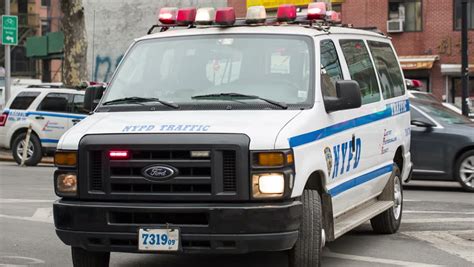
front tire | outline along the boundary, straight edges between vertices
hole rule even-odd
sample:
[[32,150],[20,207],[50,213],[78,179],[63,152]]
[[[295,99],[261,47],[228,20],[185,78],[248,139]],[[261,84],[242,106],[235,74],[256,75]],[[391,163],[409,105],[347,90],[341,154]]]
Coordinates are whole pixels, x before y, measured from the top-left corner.
[[71,247],[73,266],[76,267],[105,267],[109,266],[110,256],[110,252],[94,252],[88,251],[78,247]]
[[[35,134],[31,133],[29,143],[27,147],[27,158],[25,161],[25,165],[30,166],[35,166],[41,161],[42,157],[42,148],[41,143],[39,139]],[[25,147],[26,132],[18,135],[14,140],[12,146],[12,151],[13,157],[17,164],[21,164],[23,151]]]
[[313,267],[320,266],[322,249],[322,226],[321,199],[319,193],[314,190],[305,189],[302,196],[303,206],[303,216],[301,226],[300,225],[299,237],[294,247],[289,252],[289,267]]
[[372,227],[375,232],[379,234],[392,234],[397,232],[400,226],[402,217],[403,205],[403,192],[400,171],[398,167],[394,165],[392,184],[393,188],[394,198],[394,206],[380,214],[370,220]]
[[456,163],[455,168],[455,177],[465,191],[474,192],[474,151],[468,151],[460,156]]

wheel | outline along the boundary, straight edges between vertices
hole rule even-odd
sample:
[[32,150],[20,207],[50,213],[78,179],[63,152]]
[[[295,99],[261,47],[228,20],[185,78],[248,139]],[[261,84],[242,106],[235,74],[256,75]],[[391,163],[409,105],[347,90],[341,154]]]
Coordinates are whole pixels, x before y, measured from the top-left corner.
[[463,189],[469,192],[474,192],[474,151],[468,151],[460,156],[456,163],[455,168],[455,177],[461,185]]
[[[42,157],[42,148],[41,143],[39,139],[33,132],[30,136],[30,140],[27,149],[27,157],[24,165],[31,166],[35,166],[41,161]],[[14,140],[12,146],[12,151],[13,157],[18,164],[21,164],[22,159],[23,155],[23,151],[25,144],[26,132],[18,135]]]
[[75,247],[71,247],[73,266],[76,267],[105,267],[109,266],[110,256],[110,252],[93,252],[85,250],[81,248]]
[[302,198],[303,204],[303,216],[299,233],[299,237],[294,247],[289,252],[289,267],[313,267],[320,266],[322,246],[322,227],[321,200],[317,191],[313,190],[304,190]]
[[394,164],[393,177],[394,206],[380,214],[370,220],[373,229],[376,233],[383,234],[392,234],[398,231],[401,223],[402,214],[403,206],[403,192],[399,168]]

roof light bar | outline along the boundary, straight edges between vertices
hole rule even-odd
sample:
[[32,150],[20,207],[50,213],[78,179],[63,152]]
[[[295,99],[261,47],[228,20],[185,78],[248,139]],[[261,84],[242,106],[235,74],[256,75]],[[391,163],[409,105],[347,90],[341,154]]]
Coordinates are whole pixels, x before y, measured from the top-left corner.
[[249,24],[255,24],[264,23],[266,20],[267,15],[266,14],[266,10],[264,6],[252,6],[247,9],[246,23]]
[[179,9],[177,13],[177,24],[181,26],[185,26],[193,24],[195,20],[196,16],[196,8],[181,8],[183,9]]
[[215,23],[219,25],[226,26],[230,26],[234,24],[236,20],[235,12],[233,7],[228,7],[224,8],[221,8],[217,9],[215,19]]
[[196,15],[195,22],[196,25],[211,25],[215,19],[216,15],[216,11],[215,8],[199,8]]
[[316,3],[311,3],[308,5],[307,18],[309,20],[322,20],[326,18],[326,3],[324,2],[314,2]]
[[326,14],[326,19],[328,22],[337,23],[341,23],[342,19],[341,18],[341,14],[339,12],[333,11],[327,11]]
[[166,7],[160,9],[158,17],[158,21],[162,23],[163,24],[175,24],[176,22],[177,15],[178,9],[176,8],[171,7]]
[[278,7],[277,14],[277,20],[280,22],[288,22],[293,21],[296,19],[297,15],[297,9],[295,5],[287,4],[283,5],[281,5]]

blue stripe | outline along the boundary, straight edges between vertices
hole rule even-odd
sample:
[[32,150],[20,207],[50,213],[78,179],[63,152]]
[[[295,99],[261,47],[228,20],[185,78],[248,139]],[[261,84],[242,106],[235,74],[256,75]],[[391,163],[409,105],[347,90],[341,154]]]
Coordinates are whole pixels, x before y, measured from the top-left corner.
[[55,117],[64,118],[79,119],[83,119],[87,116],[83,115],[74,115],[64,114],[45,112],[26,112],[26,116],[38,115],[43,116]]
[[337,196],[338,195],[343,192],[362,184],[379,177],[385,174],[390,173],[393,171],[393,165],[391,164],[386,166],[385,166],[375,170],[371,172],[355,178],[351,180],[345,182],[329,190],[329,194],[333,197]]
[[60,140],[52,139],[41,139],[39,140],[43,143],[58,143],[59,141]]
[[340,123],[321,129],[289,138],[289,143],[291,148],[303,145],[347,130],[365,125],[394,116],[408,112],[410,109],[408,100],[404,100],[404,108],[401,112],[395,113],[389,103],[383,111],[378,112],[367,115],[353,119]]

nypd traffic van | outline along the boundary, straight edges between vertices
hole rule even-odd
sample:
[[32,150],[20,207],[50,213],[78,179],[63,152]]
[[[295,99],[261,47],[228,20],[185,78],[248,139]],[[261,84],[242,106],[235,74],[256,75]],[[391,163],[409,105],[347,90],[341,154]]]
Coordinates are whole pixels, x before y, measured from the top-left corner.
[[236,20],[233,8],[211,9],[161,9],[159,31],[135,40],[128,50],[105,92],[87,90],[84,104],[95,112],[66,133],[59,142],[56,155],[55,190],[60,199],[54,203],[54,217],[57,236],[71,248],[74,266],[108,266],[111,252],[153,253],[243,253],[265,251],[287,251],[290,266],[319,266],[321,258],[321,250],[326,241],[332,241],[369,219],[375,232],[384,234],[395,233],[400,227],[403,206],[402,181],[408,179],[411,169],[409,104],[403,76],[390,38],[377,33],[336,26],[323,19],[328,15],[337,19],[337,15],[326,11],[323,3],[311,3],[306,16],[297,18],[295,6],[285,5],[279,8],[277,18],[267,19],[263,7],[250,8],[246,19]]
[[26,136],[30,125],[32,130],[27,148],[25,163],[27,165],[35,165],[40,162],[43,155],[53,154],[59,140],[62,135],[70,128],[81,120],[86,117],[88,111],[84,110],[84,91],[79,91],[74,89],[62,88],[58,85],[48,84],[37,85],[29,86],[18,91],[7,104],[5,108],[0,115],[0,147],[12,150],[13,157],[17,163],[21,162],[26,141]]

